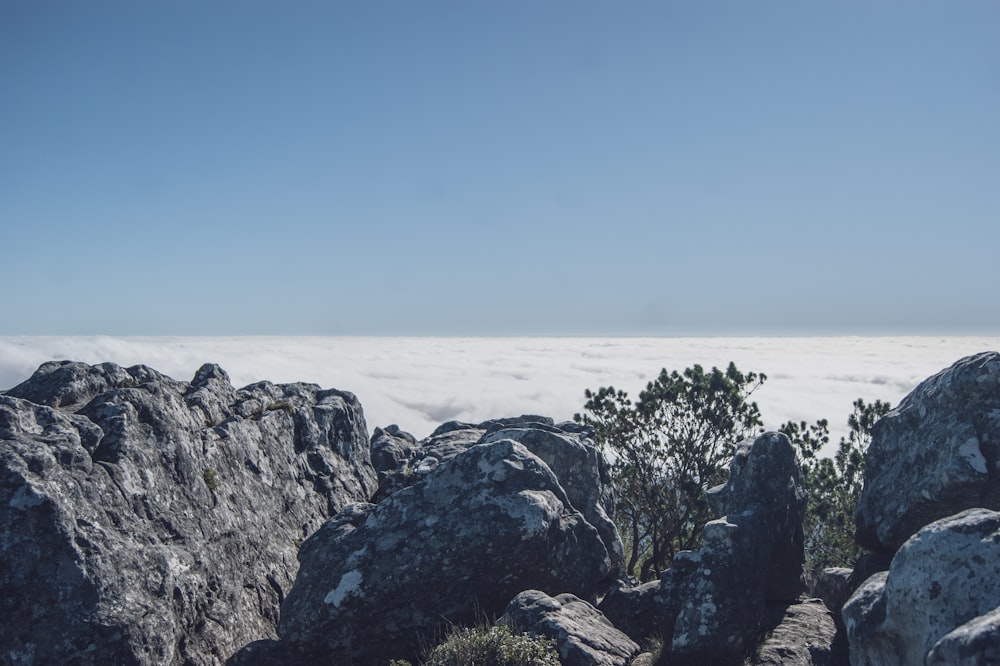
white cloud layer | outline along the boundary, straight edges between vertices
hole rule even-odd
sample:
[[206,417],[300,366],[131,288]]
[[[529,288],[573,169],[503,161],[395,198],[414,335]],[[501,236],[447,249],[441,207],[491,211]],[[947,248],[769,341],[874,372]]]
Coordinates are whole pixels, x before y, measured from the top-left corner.
[[846,430],[846,419],[855,398],[890,400],[894,405],[920,381],[970,353],[1000,349],[1000,337],[625,338],[386,338],[358,337],[99,337],[0,337],[0,388],[8,389],[27,378],[43,361],[68,359],[92,363],[110,361],[125,366],[143,363],[177,379],[189,380],[201,364],[214,361],[227,370],[237,388],[263,379],[278,382],[306,381],[357,393],[363,405],[369,429],[394,423],[422,438],[447,419],[479,422],[489,418],[534,413],[566,421],[582,409],[585,389],[613,385],[634,396],[663,368],[679,371],[696,363],[723,368],[733,360],[742,371],[765,372],[769,379],[755,395],[767,427],[773,428],[788,420],[830,419],[835,442]]

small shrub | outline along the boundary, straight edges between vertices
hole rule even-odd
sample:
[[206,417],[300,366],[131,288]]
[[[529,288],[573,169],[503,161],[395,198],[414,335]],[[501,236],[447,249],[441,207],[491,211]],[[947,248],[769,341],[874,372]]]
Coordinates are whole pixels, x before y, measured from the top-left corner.
[[643,643],[643,650],[651,655],[651,663],[656,664],[663,658],[665,645],[662,636],[658,635],[649,638]]
[[203,472],[203,481],[214,497],[221,486],[221,478],[218,472],[212,468],[206,468]]
[[424,660],[424,666],[559,666],[560,662],[555,647],[554,641],[542,638],[516,634],[506,625],[474,627],[470,628],[457,628],[452,630],[444,641],[429,652]]
[[278,401],[272,403],[267,406],[268,411],[284,410],[288,411],[292,411],[294,407],[292,403],[288,401]]

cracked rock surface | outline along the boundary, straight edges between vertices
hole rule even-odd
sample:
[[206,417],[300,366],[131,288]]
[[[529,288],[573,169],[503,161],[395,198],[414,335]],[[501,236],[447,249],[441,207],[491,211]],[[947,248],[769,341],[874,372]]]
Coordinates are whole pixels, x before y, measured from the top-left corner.
[[865,480],[857,511],[857,541],[871,550],[895,552],[905,540],[929,523],[970,508],[1000,509],[1000,352],[983,352],[960,360],[920,384],[875,425],[866,458]]
[[0,590],[0,663],[218,664],[251,641],[274,638],[280,604],[295,578],[298,545],[332,515],[350,503],[368,498],[376,489],[376,475],[370,464],[367,431],[360,404],[352,394],[308,384],[277,385],[264,382],[236,390],[218,365],[204,365],[190,382],[176,381],[146,366],[91,365],[66,361],[43,364],[30,379],[0,396]]
[[472,626],[485,617],[499,617],[512,597],[526,589],[591,598],[610,584],[616,568],[599,532],[573,504],[569,494],[548,464],[523,444],[510,438],[473,445],[435,466],[413,485],[396,491],[378,504],[353,504],[317,531],[301,548],[299,574],[281,609],[281,648],[294,663],[339,663],[378,664],[397,658],[415,659],[424,645],[433,644],[451,625]]

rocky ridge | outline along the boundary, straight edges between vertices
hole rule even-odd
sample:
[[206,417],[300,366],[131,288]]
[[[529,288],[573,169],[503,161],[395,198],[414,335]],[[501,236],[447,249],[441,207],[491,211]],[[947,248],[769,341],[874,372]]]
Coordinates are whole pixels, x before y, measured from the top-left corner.
[[27,381],[0,396],[0,581],[0,663],[269,664],[384,664],[393,659],[413,659],[450,624],[472,624],[486,615],[556,640],[563,664],[652,664],[647,638],[662,637],[662,663],[833,664],[851,664],[995,663],[999,653],[1000,575],[990,569],[1000,537],[997,476],[1000,439],[1000,354],[990,352],[963,359],[917,387],[875,430],[858,518],[860,542],[873,551],[852,570],[825,571],[813,580],[825,603],[801,597],[803,489],[792,447],[785,436],[769,432],[740,445],[727,482],[712,493],[719,518],[706,524],[700,550],[680,553],[659,580],[640,585],[625,579],[621,543],[610,517],[614,506],[607,464],[587,428],[536,416],[443,425],[422,442],[394,426],[377,429],[369,442],[361,406],[352,394],[305,384],[257,384],[236,390],[219,366],[204,365],[190,382],[179,382],[146,367],[47,362]]
[[0,590],[0,643],[4,648],[1,663],[219,664],[249,641],[275,635],[280,605],[296,577],[298,544],[349,503],[367,498],[376,488],[376,474],[370,465],[366,426],[358,399],[346,392],[322,390],[316,385],[259,383],[236,391],[220,367],[205,364],[190,382],[176,381],[144,366],[89,365],[64,362],[43,364],[31,378],[0,397]]
[[995,631],[1000,610],[1000,574],[997,570],[1000,521],[1000,353],[987,352],[964,358],[921,383],[899,405],[876,424],[867,456],[864,487],[857,511],[858,542],[876,552],[854,570],[870,569],[872,562],[885,563],[888,570],[854,578],[855,591],[842,608],[852,664],[876,666],[913,664],[983,664],[1000,662],[1000,650]]

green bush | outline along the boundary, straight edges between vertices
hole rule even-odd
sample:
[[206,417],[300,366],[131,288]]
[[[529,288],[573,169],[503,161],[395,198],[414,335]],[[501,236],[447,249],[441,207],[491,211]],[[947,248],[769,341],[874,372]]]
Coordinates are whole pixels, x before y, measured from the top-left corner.
[[203,480],[213,496],[214,496],[221,486],[221,478],[218,472],[212,468],[206,468],[203,472]]
[[829,567],[853,567],[863,550],[855,543],[855,513],[863,486],[866,452],[871,442],[873,425],[891,410],[890,403],[877,400],[869,404],[859,398],[853,404],[853,411],[847,422],[850,429],[847,436],[841,439],[834,458],[820,458],[819,453],[829,442],[828,422],[824,419],[813,424],[788,422],[780,428],[797,448],[802,474],[809,496],[803,528],[804,532],[805,570],[813,572]]
[[443,642],[431,650],[426,656],[423,662],[424,666],[559,666],[560,662],[553,641],[547,639],[517,634],[509,627],[504,625],[470,628],[457,628],[452,630]]
[[626,548],[627,573],[644,581],[654,580],[669,567],[677,551],[698,549],[704,524],[716,516],[708,503],[706,490],[725,481],[736,445],[762,425],[758,406],[748,398],[767,380],[765,374],[743,373],[731,362],[725,371],[714,367],[706,372],[700,364],[672,374],[665,369],[632,401],[626,392],[609,387],[585,391],[587,413],[574,415],[575,420],[594,427],[596,441],[610,454],[612,483],[615,494],[614,518]]

